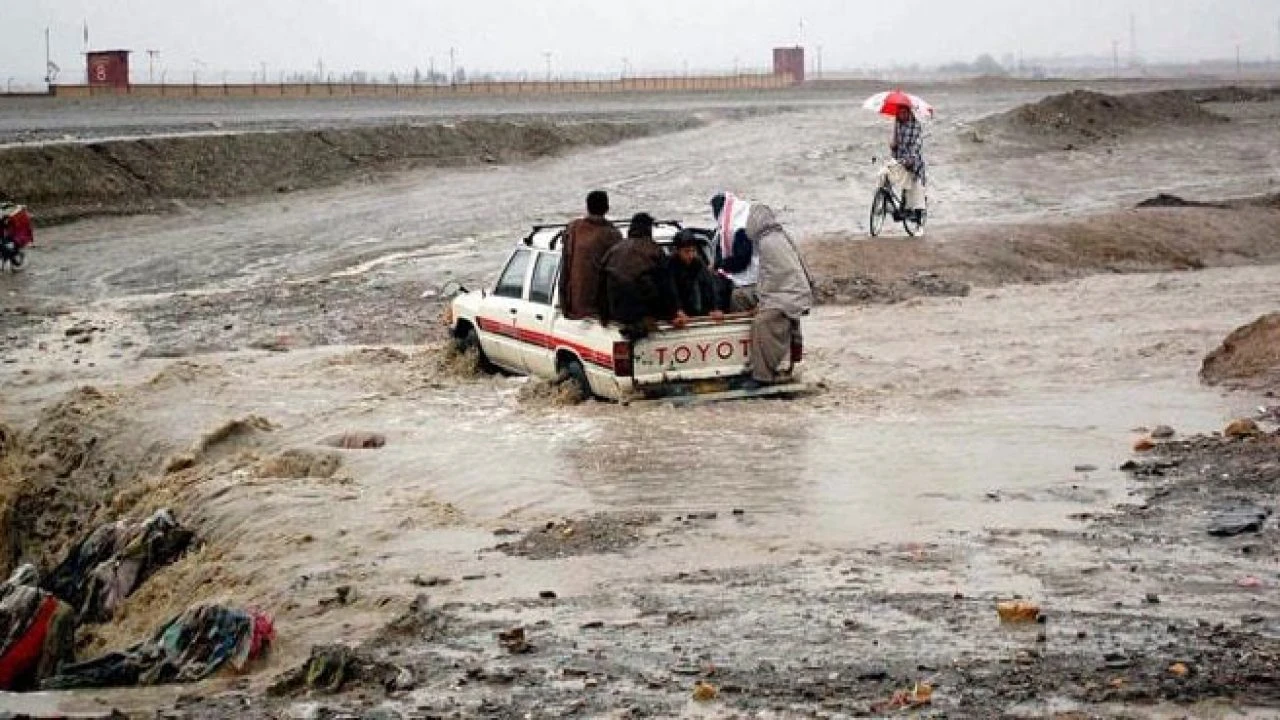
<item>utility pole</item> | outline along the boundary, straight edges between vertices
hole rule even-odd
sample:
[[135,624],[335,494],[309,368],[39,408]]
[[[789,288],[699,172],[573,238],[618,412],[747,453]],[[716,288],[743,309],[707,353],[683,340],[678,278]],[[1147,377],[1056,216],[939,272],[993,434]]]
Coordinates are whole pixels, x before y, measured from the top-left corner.
[[450,47],[449,53],[450,61],[450,76],[449,81],[450,85],[454,85],[456,82],[456,50],[454,47]]
[[546,71],[546,83],[549,84],[552,82],[552,51],[544,51],[543,54],[545,59]]
[[815,74],[816,78],[820,80],[822,77],[823,71],[822,56],[823,46],[819,43],[816,47],[816,69]]
[[46,72],[45,81],[47,85],[52,85],[53,79],[53,64],[51,59],[50,40],[50,28],[46,26],[44,36],[45,34],[46,64]]
[[148,49],[147,51],[149,68],[148,81],[150,84],[154,84],[154,72],[155,60],[160,54],[160,50]]
[[1136,24],[1136,15],[1132,13],[1130,15],[1130,63],[1131,67],[1137,67],[1138,63],[1137,33]]
[[267,67],[265,61],[260,61],[261,83],[265,85],[268,83],[267,74]]

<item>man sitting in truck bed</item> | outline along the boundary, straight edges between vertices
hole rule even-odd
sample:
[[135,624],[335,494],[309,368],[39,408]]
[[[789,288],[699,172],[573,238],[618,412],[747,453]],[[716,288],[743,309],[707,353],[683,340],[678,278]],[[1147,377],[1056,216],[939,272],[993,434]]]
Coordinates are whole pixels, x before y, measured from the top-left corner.
[[679,308],[689,317],[704,317],[709,316],[718,321],[724,319],[724,313],[728,311],[729,299],[732,292],[732,283],[726,278],[711,272],[698,252],[702,243],[697,234],[687,229],[681,229],[673,238],[674,252],[670,260],[670,269]]
[[669,322],[678,328],[686,326],[688,318],[679,308],[666,257],[661,248],[654,242],[652,234],[654,219],[648,213],[638,213],[631,219],[626,239],[612,247],[603,257],[600,272],[601,322],[607,325],[613,322],[622,326],[622,334],[632,340],[644,337],[654,328],[657,321]]

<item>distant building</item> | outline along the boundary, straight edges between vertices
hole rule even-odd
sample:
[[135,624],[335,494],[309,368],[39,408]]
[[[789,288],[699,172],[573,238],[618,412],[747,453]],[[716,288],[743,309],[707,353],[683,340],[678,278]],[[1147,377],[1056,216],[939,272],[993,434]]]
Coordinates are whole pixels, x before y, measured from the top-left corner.
[[794,84],[802,84],[805,80],[805,52],[802,46],[775,48],[773,51],[774,75],[790,75]]
[[129,59],[130,51],[126,50],[108,50],[86,52],[88,85],[98,87],[129,88]]

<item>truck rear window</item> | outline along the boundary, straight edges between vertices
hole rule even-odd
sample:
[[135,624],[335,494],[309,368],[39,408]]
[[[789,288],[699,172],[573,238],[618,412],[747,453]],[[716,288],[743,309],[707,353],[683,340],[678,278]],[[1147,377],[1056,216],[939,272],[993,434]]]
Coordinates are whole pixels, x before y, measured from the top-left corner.
[[556,278],[561,256],[557,254],[545,253],[540,253],[535,266],[530,287],[529,302],[544,304],[550,304],[554,291]]

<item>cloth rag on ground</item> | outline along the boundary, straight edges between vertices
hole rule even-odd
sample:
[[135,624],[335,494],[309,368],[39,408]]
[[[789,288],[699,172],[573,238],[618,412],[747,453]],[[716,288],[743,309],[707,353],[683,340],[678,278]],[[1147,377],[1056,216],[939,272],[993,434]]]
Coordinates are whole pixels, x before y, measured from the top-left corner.
[[41,680],[57,672],[62,663],[72,659],[74,651],[74,611],[49,593],[36,588],[37,576],[32,566],[24,565],[17,570],[9,580],[0,585],[0,690],[25,690],[37,687]]
[[193,539],[193,533],[180,526],[169,510],[160,510],[144,521],[120,521],[99,526],[77,543],[44,584],[44,588],[70,604],[78,611],[80,622],[95,623],[110,621],[124,600],[161,568],[175,561],[187,550]]
[[209,604],[193,606],[164,624],[151,638],[120,652],[113,652],[92,660],[64,667],[60,673],[42,683],[43,689],[65,689],[193,682],[207,678],[226,666],[239,672],[268,652],[275,635],[273,623],[269,616],[257,610],[243,610]]

